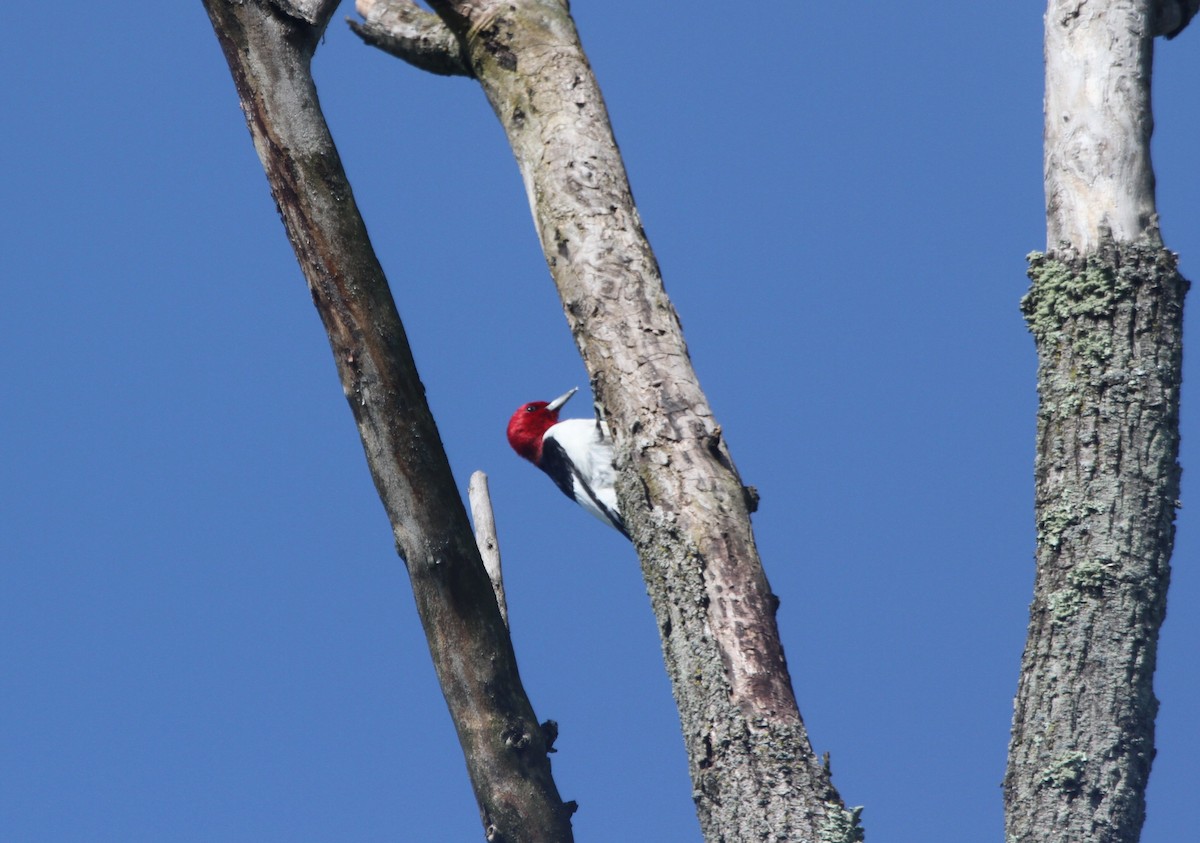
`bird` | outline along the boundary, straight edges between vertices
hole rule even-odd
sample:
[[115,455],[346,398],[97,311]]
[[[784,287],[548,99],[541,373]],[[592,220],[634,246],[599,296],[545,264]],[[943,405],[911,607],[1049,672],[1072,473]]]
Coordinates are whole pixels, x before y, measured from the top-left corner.
[[559,422],[559,411],[577,391],[577,387],[550,401],[536,401],[523,404],[514,412],[507,426],[507,438],[514,451],[546,473],[564,493],[592,515],[629,538],[629,534],[619,510],[615,488],[615,473],[612,441],[606,424],[599,419],[566,419]]

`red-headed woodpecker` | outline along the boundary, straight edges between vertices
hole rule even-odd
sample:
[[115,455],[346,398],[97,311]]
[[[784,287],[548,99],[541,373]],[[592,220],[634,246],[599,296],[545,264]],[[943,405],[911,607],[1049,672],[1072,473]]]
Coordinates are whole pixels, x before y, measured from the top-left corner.
[[517,453],[544,471],[563,492],[595,517],[629,537],[619,510],[614,485],[615,479],[612,442],[606,426],[600,420],[576,419],[558,420],[559,411],[578,389],[573,389],[549,402],[539,401],[524,404],[516,410],[508,424],[507,435],[509,443]]

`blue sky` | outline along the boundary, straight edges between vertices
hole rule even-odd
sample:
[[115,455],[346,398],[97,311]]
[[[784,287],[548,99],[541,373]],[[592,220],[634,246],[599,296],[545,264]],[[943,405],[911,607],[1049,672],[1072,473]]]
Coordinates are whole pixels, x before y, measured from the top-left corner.
[[[481,838],[463,763],[319,321],[272,204],[221,55],[200,2],[95,7],[70,0],[50,16],[14,9],[1,58],[7,295],[0,316],[5,398],[0,416],[0,836],[13,841],[461,841]],[[743,476],[763,497],[755,523],[799,700],[817,752],[831,752],[835,782],[876,841],[999,840],[1005,751],[1033,577],[1034,349],[1018,311],[1027,252],[1045,247],[1041,174],[1041,4],[967,4],[950,17],[944,4],[772,4],[767,14],[746,6],[574,0],[574,11],[609,107],[642,213],[702,380]],[[537,713],[561,724],[554,774],[565,798],[578,800],[577,841],[698,841],[679,729],[634,553],[507,449],[503,427],[516,405],[587,384],[538,248],[518,175],[498,126],[473,82],[427,76],[357,42],[340,17],[319,48],[315,68],[325,110],[394,291],[457,477],[487,470],[497,511],[517,656]],[[1200,737],[1198,504],[1193,498],[1199,373],[1189,353],[1184,388],[1183,501],[1156,689],[1162,704],[1144,842],[1188,839]],[[1157,47],[1154,151],[1164,235],[1187,276],[1200,280],[1200,176],[1195,163],[1200,31]]]

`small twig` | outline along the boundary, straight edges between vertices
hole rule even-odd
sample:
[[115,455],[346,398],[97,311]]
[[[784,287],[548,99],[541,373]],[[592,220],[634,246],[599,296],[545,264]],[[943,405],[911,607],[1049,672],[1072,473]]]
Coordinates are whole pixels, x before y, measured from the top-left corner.
[[501,568],[501,561],[486,474],[481,471],[475,471],[469,480],[468,493],[476,541],[485,567],[492,584],[501,617],[507,627],[509,622]]

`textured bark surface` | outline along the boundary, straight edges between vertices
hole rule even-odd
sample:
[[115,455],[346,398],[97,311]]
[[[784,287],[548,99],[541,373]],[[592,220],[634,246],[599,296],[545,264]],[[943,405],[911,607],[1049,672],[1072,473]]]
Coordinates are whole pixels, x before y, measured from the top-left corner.
[[310,72],[310,58],[335,3],[325,3],[324,16],[315,25],[290,16],[265,0],[204,0],[231,69],[252,136],[281,215],[329,337],[338,372],[361,435],[370,470],[393,527],[397,548],[405,561],[437,673],[463,748],[487,838],[493,841],[570,841],[570,807],[562,803],[550,774],[547,733],[538,724],[519,680],[513,649],[477,549],[384,275],[377,261],[319,105]]
[[352,20],[347,20],[349,27],[368,44],[404,58],[407,62],[423,70],[440,75],[453,75],[470,76],[469,61],[456,35],[436,16],[408,2],[393,3],[358,3],[358,10],[365,20],[362,24]]
[[1149,0],[1094,3],[1050,1],[1046,17],[1046,176],[1048,253],[1031,255],[1031,290],[1021,304],[1037,347],[1039,404],[1035,488],[1037,536],[1035,594],[1016,701],[1005,788],[1007,840],[1016,843],[1078,841],[1137,842],[1145,815],[1145,790],[1154,753],[1155,701],[1153,679],[1159,629],[1164,618],[1180,476],[1178,464],[1183,301],[1188,285],[1159,239],[1149,145],[1152,123],[1149,94],[1153,5]]
[[[846,841],[860,839],[856,811],[847,811],[810,745],[791,686],[775,620],[777,604],[761,568],[749,521],[749,499],[693,370],[679,324],[640,222],[600,93],[565,5],[555,0],[434,2],[433,6],[453,33],[507,133],[524,181],[540,240],[597,398],[614,430],[620,504],[642,563],[683,728],[700,823],[708,841]],[[369,22],[380,20],[385,9],[410,3],[358,0],[358,10]],[[403,45],[392,51],[410,60]]]
[[1068,251],[1033,258],[1030,274],[1034,284],[1022,305],[1038,348],[1040,397],[1036,470],[1037,574],[1030,626],[1017,697],[1005,793],[1009,841],[1136,841],[1145,816],[1144,794],[1154,753],[1153,734],[1157,705],[1152,686],[1159,629],[1164,616],[1180,476],[1177,460],[1183,298],[1187,288],[1172,254],[1155,245],[1108,244],[1084,257]]

